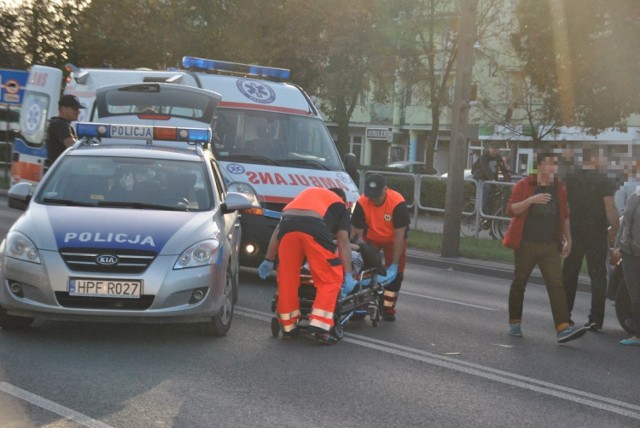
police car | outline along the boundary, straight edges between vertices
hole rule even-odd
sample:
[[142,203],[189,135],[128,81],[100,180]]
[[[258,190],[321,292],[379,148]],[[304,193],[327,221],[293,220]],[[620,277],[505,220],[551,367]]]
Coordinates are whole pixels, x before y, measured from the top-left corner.
[[[168,126],[171,120],[149,113],[166,126],[123,123],[77,123],[80,140],[57,160],[36,189],[29,183],[18,183],[9,190],[9,206],[27,210],[12,227],[0,247],[0,326],[6,329],[29,327],[35,318],[62,320],[122,322],[198,322],[212,335],[224,335],[229,330],[238,288],[238,261],[241,232],[239,211],[252,204],[244,195],[227,191],[220,169],[208,146],[213,135],[209,127]],[[189,87],[204,94],[203,101],[215,104],[220,96]],[[212,107],[205,102],[201,107]]]

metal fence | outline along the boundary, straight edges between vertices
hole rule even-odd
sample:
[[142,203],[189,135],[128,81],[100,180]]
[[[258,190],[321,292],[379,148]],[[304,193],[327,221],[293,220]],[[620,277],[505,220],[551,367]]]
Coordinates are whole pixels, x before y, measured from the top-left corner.
[[[462,214],[464,223],[471,225],[469,229],[474,231],[473,235],[478,239],[481,229],[481,225],[484,221],[501,222],[502,227],[509,222],[510,218],[505,215],[504,209],[514,183],[501,181],[479,181],[470,177],[464,179],[465,183],[469,183],[473,189],[472,196],[465,197]],[[413,200],[407,200],[407,205],[413,213],[412,228],[417,229],[419,215],[427,213],[445,213],[444,207],[422,205],[422,197],[423,187],[428,186],[429,182],[446,182],[447,178],[437,175],[418,174],[401,172],[370,170],[359,171],[360,179],[358,184],[359,192],[363,193],[366,176],[373,174],[380,174],[386,177],[404,177],[409,181],[413,180]],[[498,195],[497,200],[500,204],[497,208],[494,204],[489,212],[483,212],[485,194],[485,183],[495,186],[493,194]]]

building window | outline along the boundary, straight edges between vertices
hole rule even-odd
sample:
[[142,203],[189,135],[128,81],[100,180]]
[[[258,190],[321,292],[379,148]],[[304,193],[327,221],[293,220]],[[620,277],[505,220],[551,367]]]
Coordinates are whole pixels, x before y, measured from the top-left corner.
[[349,148],[349,152],[354,154],[358,160],[359,164],[361,165],[363,164],[363,160],[362,155],[363,155],[362,146],[362,137],[360,136],[351,136]]

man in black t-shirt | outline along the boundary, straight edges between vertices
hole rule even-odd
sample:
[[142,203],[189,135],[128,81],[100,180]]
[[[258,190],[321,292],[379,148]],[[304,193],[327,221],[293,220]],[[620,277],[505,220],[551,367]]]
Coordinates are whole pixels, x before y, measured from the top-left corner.
[[525,291],[529,277],[534,267],[538,266],[543,275],[549,298],[553,318],[556,329],[557,342],[562,343],[579,338],[585,334],[586,328],[571,325],[568,307],[562,281],[561,260],[571,252],[571,238],[566,189],[563,183],[556,179],[557,173],[557,157],[551,153],[539,153],[536,158],[537,172],[522,179],[515,186],[507,205],[507,212],[512,219],[502,244],[514,250],[514,274],[509,293],[509,321],[508,334],[512,336],[523,336],[521,326]]
[[63,95],[58,104],[59,110],[59,114],[51,119],[47,130],[46,143],[47,154],[46,167],[51,166],[60,155],[69,147],[76,143],[77,137],[75,130],[71,125],[71,122],[78,120],[79,110],[85,108],[75,96],[71,95]]
[[582,148],[583,166],[576,171],[567,174],[566,181],[570,214],[572,249],[563,264],[563,282],[569,308],[572,313],[576,294],[578,278],[584,256],[586,256],[592,294],[590,315],[585,326],[594,331],[602,329],[604,317],[607,281],[606,268],[608,245],[607,229],[610,223],[613,233],[617,234],[619,223],[614,197],[617,186],[616,182],[607,177],[606,168],[608,159],[603,149]]

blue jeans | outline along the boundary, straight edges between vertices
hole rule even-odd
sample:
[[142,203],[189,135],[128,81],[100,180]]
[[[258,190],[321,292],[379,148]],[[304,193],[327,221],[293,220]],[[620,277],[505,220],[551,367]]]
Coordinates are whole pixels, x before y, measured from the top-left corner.
[[623,253],[622,258],[623,260],[622,265],[626,284],[631,300],[632,310],[633,330],[636,337],[640,336],[640,257],[624,253]]
[[493,197],[493,193],[495,185],[494,185],[486,181],[482,183],[482,213],[485,215],[493,215],[494,213],[490,211],[493,207],[491,202]]

